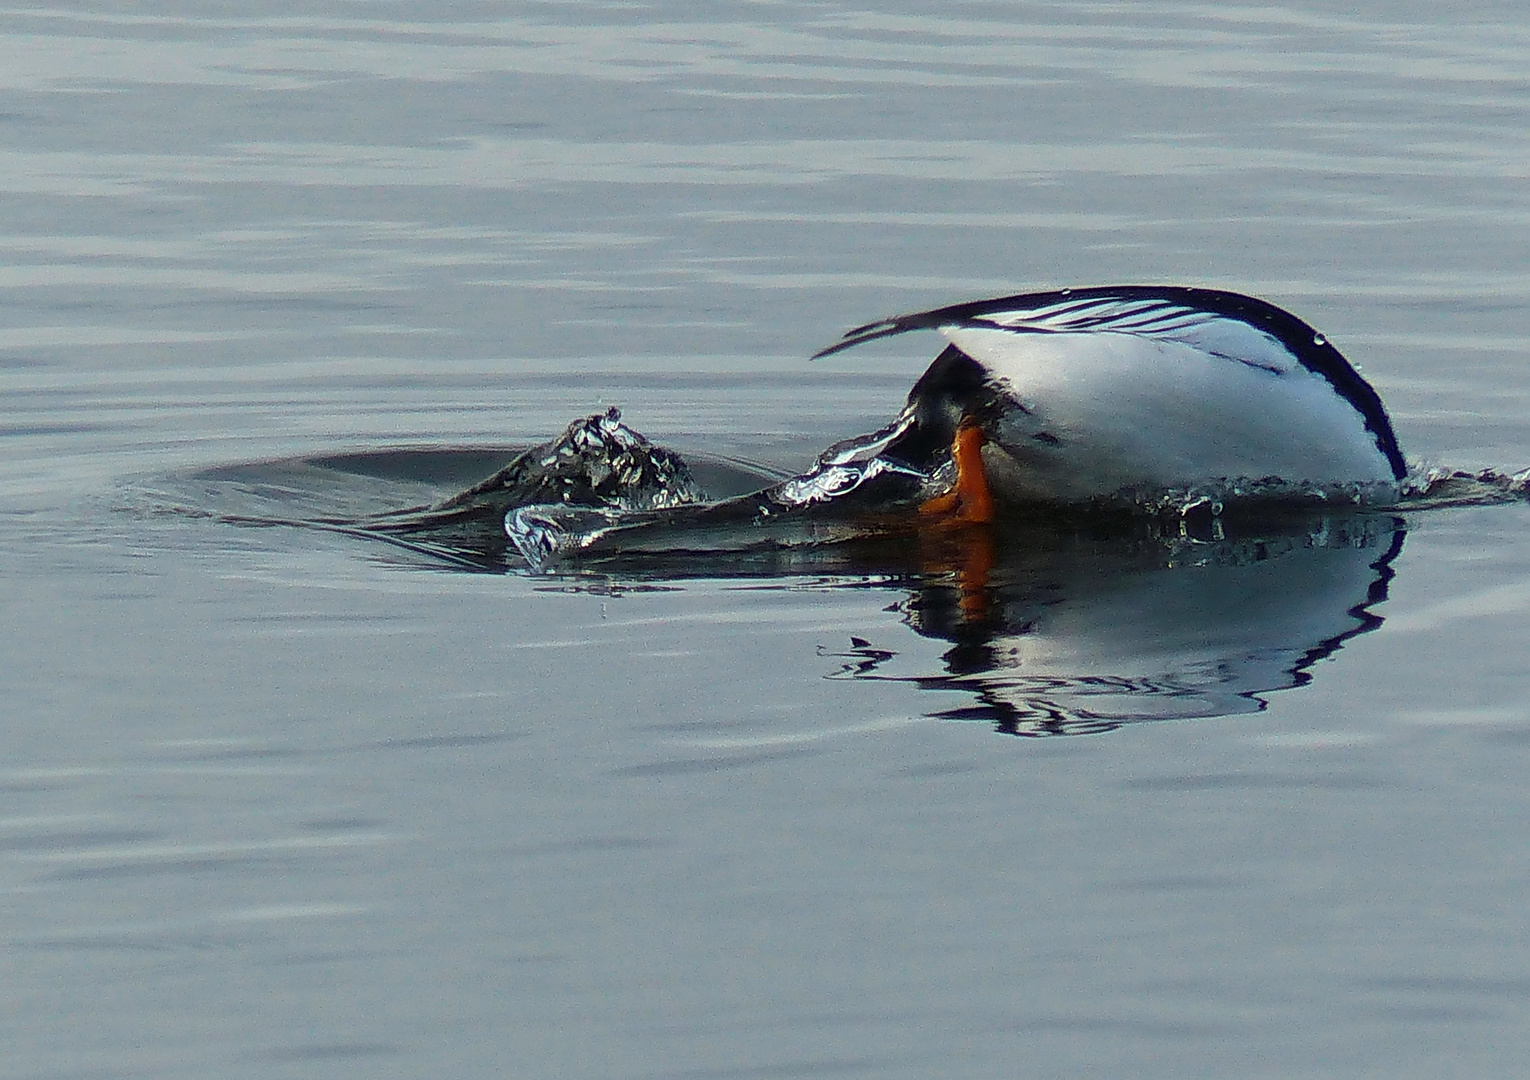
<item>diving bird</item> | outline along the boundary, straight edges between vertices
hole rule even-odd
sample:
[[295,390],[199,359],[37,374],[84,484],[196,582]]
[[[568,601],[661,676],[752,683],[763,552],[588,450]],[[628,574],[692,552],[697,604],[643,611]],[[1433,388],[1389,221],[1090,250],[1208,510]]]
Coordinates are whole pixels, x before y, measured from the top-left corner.
[[1073,503],[1223,482],[1311,489],[1345,487],[1361,492],[1394,494],[1408,471],[1384,406],[1374,390],[1327,339],[1298,317],[1270,303],[1237,293],[1193,287],[1122,286],[1066,289],[964,303],[881,320],[853,329],[814,359],[874,340],[921,329],[936,329],[950,342],[912,388],[885,454],[906,461],[931,460],[948,450],[957,467],[955,488],[925,504],[925,509],[970,521],[989,521],[1005,502]]

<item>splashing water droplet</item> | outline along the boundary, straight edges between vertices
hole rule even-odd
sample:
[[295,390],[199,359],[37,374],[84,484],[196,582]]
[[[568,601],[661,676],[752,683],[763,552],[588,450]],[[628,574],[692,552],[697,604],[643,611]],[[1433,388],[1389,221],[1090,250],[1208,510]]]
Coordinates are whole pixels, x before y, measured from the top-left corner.
[[505,533],[534,571],[540,571],[561,558],[589,544],[620,523],[621,513],[612,509],[555,505],[534,505],[510,510],[504,518]]

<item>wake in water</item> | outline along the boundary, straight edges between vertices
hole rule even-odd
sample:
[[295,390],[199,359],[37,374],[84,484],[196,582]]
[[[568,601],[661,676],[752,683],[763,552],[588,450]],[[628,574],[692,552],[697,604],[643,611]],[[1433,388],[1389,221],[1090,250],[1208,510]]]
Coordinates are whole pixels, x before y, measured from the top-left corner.
[[[685,459],[628,427],[614,408],[572,423],[556,440],[521,452],[489,478],[432,505],[376,515],[349,523],[359,529],[415,539],[504,541],[535,571],[672,555],[699,558],[737,553],[782,552],[903,537],[941,527],[922,518],[920,507],[952,488],[955,473],[949,452],[935,451],[920,463],[887,453],[913,423],[905,417],[874,433],[835,444],[802,474],[779,477],[757,468],[755,478],[768,481],[756,489],[719,498],[699,482]],[[1161,542],[1182,539],[1216,541],[1269,531],[1273,524],[1319,515],[1408,510],[1512,501],[1530,495],[1530,470],[1511,474],[1490,470],[1474,473],[1435,468],[1414,470],[1400,485],[1295,484],[1273,479],[1210,482],[1182,488],[1123,492],[1071,506],[1014,507],[1014,520],[1058,528],[1156,535]]]
[[832,573],[899,575],[973,562],[963,550],[1047,548],[1059,539],[1151,550],[1160,565],[1233,561],[1292,542],[1320,547],[1355,527],[1348,520],[1455,506],[1489,505],[1530,498],[1530,471],[1417,469],[1382,492],[1366,486],[1313,486],[1258,480],[1134,492],[1072,505],[1029,504],[1007,507],[991,525],[970,526],[921,513],[921,507],[952,489],[956,473],[948,447],[938,446],[921,459],[887,450],[907,434],[907,419],[830,447],[802,474],[700,452],[683,455],[647,440],[612,409],[577,420],[555,439],[535,447],[386,449],[215,467],[137,487],[131,499],[138,508],[250,526],[286,526],[335,532],[386,543],[462,569],[655,577],[724,577]]
[[1530,468],[1511,473],[1493,469],[1470,472],[1439,467],[1419,467],[1410,473],[1401,486],[1401,495],[1397,504],[1398,509],[1416,510],[1456,506],[1486,505],[1530,499]]

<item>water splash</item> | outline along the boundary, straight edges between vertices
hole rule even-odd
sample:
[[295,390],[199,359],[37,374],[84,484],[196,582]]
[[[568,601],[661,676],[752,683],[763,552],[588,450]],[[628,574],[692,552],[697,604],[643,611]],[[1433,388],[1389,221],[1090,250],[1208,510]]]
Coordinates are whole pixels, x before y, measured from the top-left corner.
[[[578,563],[682,556],[693,561],[750,558],[796,552],[821,560],[832,545],[900,538],[929,542],[917,506],[952,489],[956,472],[947,448],[916,449],[909,437],[919,422],[910,409],[880,430],[831,445],[806,472],[783,478],[756,466],[741,483],[738,470],[722,481],[715,460],[699,454],[712,481],[731,485],[721,498],[698,483],[687,461],[624,424],[614,408],[572,422],[554,441],[521,452],[489,478],[434,504],[326,524],[476,552],[501,566],[505,550],[516,552],[535,572]],[[1027,526],[1149,535],[1159,547],[1189,544],[1184,559],[1202,560],[1201,546],[1267,532],[1272,521],[1502,503],[1530,498],[1530,471],[1463,470],[1418,466],[1400,483],[1307,485],[1273,478],[1217,480],[1168,489],[1125,490],[1080,506],[1027,506],[1002,527]]]
[[[623,513],[611,509],[545,505],[534,505],[512,509],[507,513],[504,523],[507,536],[534,571],[539,571],[576,550],[590,545],[623,522]],[[629,517],[628,526],[635,524]]]
[[462,508],[496,506],[505,511],[534,504],[561,504],[594,507],[623,512],[657,510],[703,502],[706,496],[693,479],[688,465],[675,453],[651,443],[646,437],[621,422],[620,409],[614,407],[574,422],[551,442],[524,452],[489,478],[432,508],[439,512]]
[[[530,566],[539,571],[582,556],[666,552],[712,553],[831,544],[918,527],[912,508],[951,487],[955,472],[948,453],[938,453],[928,462],[910,462],[897,451],[917,421],[909,409],[883,429],[830,446],[807,471],[743,496],[710,502],[682,460],[621,423],[616,409],[575,422],[554,442],[525,453],[489,480],[441,505],[446,508],[492,499],[502,508],[504,533]],[[1530,497],[1530,472],[1464,471],[1419,466],[1401,483],[1310,484],[1273,478],[1223,479],[1168,489],[1125,490],[1076,508],[1032,507],[1026,517],[1122,516],[1149,521],[1161,541],[1223,542],[1236,522],[1287,514],[1388,511],[1499,503]]]
[[1530,499],[1530,468],[1510,473],[1491,468],[1472,472],[1437,466],[1417,465],[1402,482],[1399,509],[1429,509],[1456,506],[1487,505]]
[[825,450],[807,472],[775,486],[769,496],[783,509],[800,508],[839,500],[881,478],[905,481],[909,496],[936,487],[947,488],[955,477],[946,475],[950,470],[949,462],[938,462],[925,469],[888,455],[889,448],[916,425],[915,413],[906,409],[895,421],[876,432],[842,441]]
[[1320,484],[1267,477],[1208,480],[1198,484],[1167,488],[1129,488],[1089,503],[1092,509],[1188,519],[1219,518],[1226,512],[1255,507],[1268,511],[1293,510],[1392,509],[1399,505],[1400,485],[1387,482],[1357,482]]
[[[620,483],[598,502],[581,496],[584,485],[569,483],[562,501],[508,507],[503,520],[506,536],[535,571],[571,557],[629,539],[636,549],[654,541],[712,551],[759,547],[830,543],[866,535],[872,526],[843,520],[849,512],[888,511],[909,507],[935,487],[950,486],[949,463],[925,470],[887,455],[888,447],[915,422],[908,414],[877,432],[838,443],[822,453],[810,470],[751,494],[708,503],[684,470],[685,486],[674,494],[643,487],[639,506]],[[650,458],[661,451],[620,423],[613,409],[604,417],[614,426],[589,434],[586,429],[599,417],[580,422],[532,458],[598,469],[603,477],[612,474],[603,459],[613,453],[627,454],[631,440],[640,438]],[[560,445],[577,431],[586,444],[577,458],[565,453]],[[685,465],[671,453],[666,462],[678,478]],[[823,520],[830,508],[840,521]]]
[[1217,480],[1186,487],[1138,491],[1126,490],[1097,503],[1101,508],[1112,507],[1158,515],[1219,517],[1230,508],[1247,507],[1277,508],[1281,506],[1342,509],[1419,510],[1457,506],[1488,505],[1530,499],[1530,468],[1512,473],[1489,468],[1473,472],[1419,464],[1400,482],[1318,484],[1288,481],[1273,477],[1251,480]]

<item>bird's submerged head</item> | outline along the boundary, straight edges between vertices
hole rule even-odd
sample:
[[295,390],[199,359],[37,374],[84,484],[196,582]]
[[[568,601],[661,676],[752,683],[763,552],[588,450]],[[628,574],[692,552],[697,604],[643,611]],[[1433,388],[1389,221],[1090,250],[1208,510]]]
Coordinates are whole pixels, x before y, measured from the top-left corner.
[[885,453],[920,468],[931,468],[950,452],[959,427],[976,427],[991,435],[1004,414],[1020,407],[993,379],[989,371],[955,346],[949,344],[911,388],[904,414],[911,422],[905,432],[886,448]]

